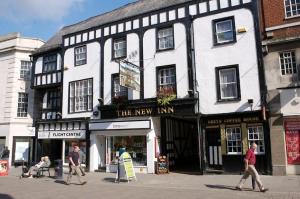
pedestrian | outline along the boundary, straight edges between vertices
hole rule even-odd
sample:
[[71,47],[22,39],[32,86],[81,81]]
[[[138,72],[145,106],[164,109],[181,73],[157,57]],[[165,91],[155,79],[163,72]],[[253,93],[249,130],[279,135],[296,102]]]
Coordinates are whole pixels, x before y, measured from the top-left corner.
[[257,147],[256,143],[252,143],[250,148],[248,150],[244,159],[245,167],[245,172],[241,179],[239,183],[236,187],[236,189],[241,190],[242,190],[242,186],[243,186],[246,180],[249,176],[250,175],[254,178],[261,192],[266,192],[268,189],[264,187],[260,179],[260,177],[258,173],[255,168],[256,159],[255,152],[255,151]]
[[7,146],[5,146],[1,156],[2,161],[3,160],[8,160],[9,158],[10,151],[9,150]]
[[82,176],[85,176],[85,172],[83,167],[82,166],[83,163],[85,163],[86,159],[85,153],[81,150],[79,148],[79,162],[80,160],[79,168],[81,172]]
[[70,184],[73,173],[75,172],[80,183],[82,185],[86,184],[87,182],[82,180],[81,176],[81,172],[79,167],[80,167],[79,149],[80,148],[76,145],[74,146],[73,147],[73,151],[69,153],[69,172],[66,183],[68,185]]

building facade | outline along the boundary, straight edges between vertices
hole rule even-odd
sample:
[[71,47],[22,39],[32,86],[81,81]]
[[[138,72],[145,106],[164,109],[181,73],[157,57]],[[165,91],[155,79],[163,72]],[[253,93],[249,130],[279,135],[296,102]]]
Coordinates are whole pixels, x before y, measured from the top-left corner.
[[[268,141],[268,133],[262,111],[262,94],[261,90],[265,89],[259,62],[260,56],[256,49],[260,48],[258,22],[258,14],[256,10],[256,3],[249,0],[229,0],[196,1],[186,0],[162,1],[155,0],[147,1],[141,0],[112,11],[63,28],[40,49],[34,55],[35,70],[32,85],[43,94],[36,96],[37,113],[42,113],[48,98],[44,93],[49,89],[59,89],[57,99],[61,99],[58,113],[53,110],[48,110],[50,117],[40,115],[36,125],[37,142],[41,142],[57,140],[54,135],[63,135],[61,149],[58,153],[61,157],[65,157],[70,146],[75,143],[80,144],[81,140],[66,137],[80,131],[85,134],[82,138],[86,152],[86,163],[91,172],[100,169],[110,172],[116,171],[118,152],[118,148],[125,147],[132,157],[135,171],[145,173],[155,173],[155,163],[159,154],[167,155],[171,170],[176,171],[201,172],[212,170],[228,171],[239,173],[241,169],[241,161],[246,149],[254,141],[259,143],[259,159],[261,171],[267,171]],[[55,55],[52,73],[43,72],[49,59],[44,56]],[[81,125],[74,128],[76,121],[81,121]],[[58,80],[58,72],[60,77],[59,82],[53,82],[55,76]]]
[[300,24],[299,20],[300,14],[300,5],[298,1],[282,0],[276,0],[274,1],[266,0],[261,1],[262,13],[262,26],[264,56],[264,61],[268,92],[268,102],[272,155],[272,159],[273,175],[300,174],[300,122],[299,118],[300,112],[300,90],[299,86],[300,80]]
[[10,151],[9,165],[18,164],[23,160],[27,162],[32,160],[33,151],[34,127],[32,127],[33,101],[32,101],[34,92],[30,88],[30,79],[32,63],[30,57],[32,53],[41,46],[44,42],[38,39],[22,37],[19,33],[14,33],[3,36],[0,36],[0,83],[1,87],[0,92],[1,97],[0,102],[0,153],[6,145]]

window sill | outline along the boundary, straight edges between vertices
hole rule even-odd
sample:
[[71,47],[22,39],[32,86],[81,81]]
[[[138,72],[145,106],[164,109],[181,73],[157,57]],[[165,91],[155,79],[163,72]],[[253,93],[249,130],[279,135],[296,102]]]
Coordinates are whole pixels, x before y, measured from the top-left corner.
[[284,20],[288,20],[298,18],[300,18],[300,15],[295,15],[297,16],[285,17]]
[[175,49],[173,46],[172,48],[160,49],[156,49],[156,53],[158,53],[162,52],[175,50]]
[[218,98],[217,103],[228,102],[236,102],[241,101],[241,98],[235,98],[231,99],[219,99]]
[[214,42],[214,46],[218,47],[219,46],[227,45],[228,44],[232,44],[237,42],[235,38],[233,41],[231,41],[220,43]]
[[86,111],[74,112],[68,112],[68,114],[72,114],[85,113],[92,113],[93,111],[91,109],[90,111]]
[[81,64],[76,64],[74,65],[75,67],[85,65],[88,63],[86,62],[85,62]]
[[127,58],[127,56],[123,56],[121,57],[117,57],[116,59],[114,56],[111,60],[111,61],[115,61],[116,62]]
[[242,153],[240,152],[238,153],[227,153],[227,155],[242,155]]

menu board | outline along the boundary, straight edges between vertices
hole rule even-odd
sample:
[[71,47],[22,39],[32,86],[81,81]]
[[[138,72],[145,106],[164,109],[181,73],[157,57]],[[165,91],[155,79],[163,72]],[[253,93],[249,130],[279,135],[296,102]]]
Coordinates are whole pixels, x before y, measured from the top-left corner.
[[160,155],[157,159],[156,168],[156,173],[159,174],[164,174],[169,173],[169,164],[166,156],[164,156]]
[[285,132],[286,144],[287,156],[287,160],[288,164],[300,164],[300,122],[296,121],[293,121],[289,122],[285,122]]

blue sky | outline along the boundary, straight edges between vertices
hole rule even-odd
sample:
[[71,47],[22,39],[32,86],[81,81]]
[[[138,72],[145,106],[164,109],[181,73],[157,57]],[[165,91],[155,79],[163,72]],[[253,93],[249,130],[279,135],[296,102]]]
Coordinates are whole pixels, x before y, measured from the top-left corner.
[[13,32],[20,32],[22,36],[29,37],[39,38],[46,41],[52,36],[61,28],[64,26],[70,25],[88,18],[97,15],[107,12],[126,4],[136,1],[137,0],[0,0],[0,36]]

